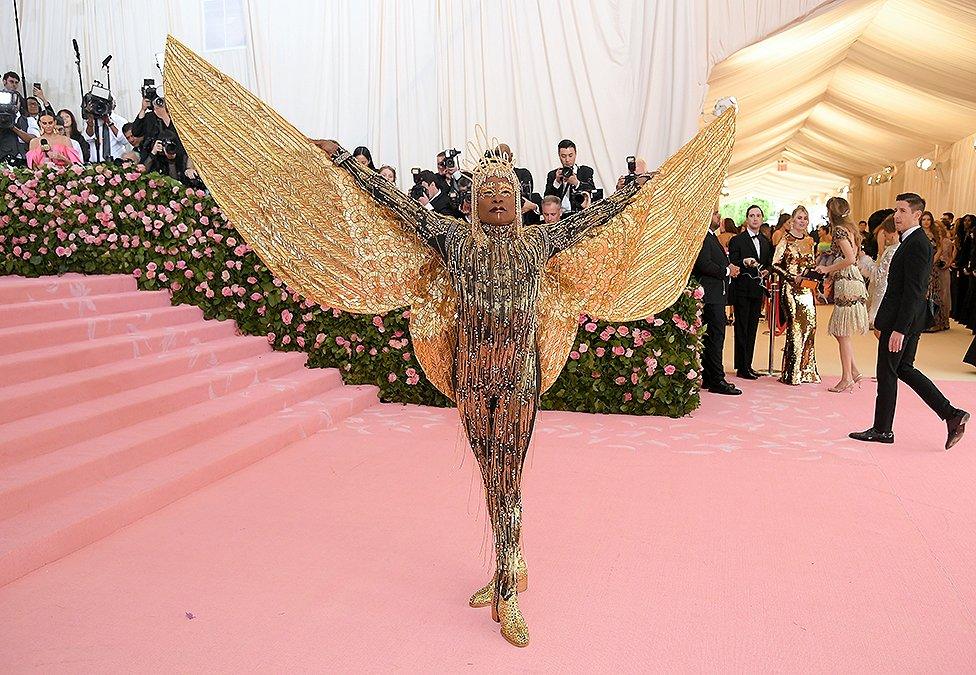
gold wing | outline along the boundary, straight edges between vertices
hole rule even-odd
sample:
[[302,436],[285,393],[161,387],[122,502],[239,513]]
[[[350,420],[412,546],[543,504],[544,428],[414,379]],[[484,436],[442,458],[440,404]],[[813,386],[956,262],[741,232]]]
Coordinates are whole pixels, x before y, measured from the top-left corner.
[[543,278],[539,308],[539,345],[543,392],[556,380],[574,343],[580,313],[613,322],[633,321],[645,318],[671,305],[685,288],[727,172],[734,138],[735,108],[729,108],[663,164],[656,175],[632,196],[620,212],[589,232],[584,238],[552,259]]
[[166,47],[164,82],[168,106],[192,161],[228,218],[270,270],[300,294],[323,305],[355,313],[382,313],[411,305],[411,331],[416,355],[429,379],[447,396],[454,398],[450,385],[456,300],[441,261],[394,210],[378,203],[345,169],[334,164],[329,157],[275,111],[170,35]]

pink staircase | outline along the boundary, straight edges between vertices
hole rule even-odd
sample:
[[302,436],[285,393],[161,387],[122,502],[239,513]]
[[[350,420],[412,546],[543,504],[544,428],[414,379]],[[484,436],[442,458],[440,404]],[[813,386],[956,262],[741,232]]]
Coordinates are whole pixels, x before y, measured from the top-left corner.
[[133,277],[66,275],[40,278],[0,277],[0,586],[88,544],[176,500],[378,402],[375,387],[344,386],[336,369],[305,369],[305,354],[273,352],[264,338],[238,335],[234,323],[204,320],[200,308],[170,305],[169,293],[138,291]]

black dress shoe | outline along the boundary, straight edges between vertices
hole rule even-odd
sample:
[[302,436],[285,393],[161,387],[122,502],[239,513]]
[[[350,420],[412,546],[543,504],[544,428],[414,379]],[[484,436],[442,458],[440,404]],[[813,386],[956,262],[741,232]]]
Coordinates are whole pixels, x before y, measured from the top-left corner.
[[750,380],[757,380],[758,376],[754,374],[750,371],[737,371],[737,376],[740,378]]
[[946,420],[948,434],[945,449],[948,450],[956,444],[964,434],[966,425],[970,418],[970,413],[957,409],[953,417]]
[[756,378],[762,377],[766,375],[766,373],[762,373],[750,368],[749,371],[752,375]]
[[742,391],[727,381],[719,383],[708,388],[708,392],[725,395],[741,395]]
[[853,432],[849,434],[850,438],[861,441],[884,443],[890,444],[894,442],[894,436],[893,432],[883,432],[877,431],[873,428],[871,428],[862,432]]

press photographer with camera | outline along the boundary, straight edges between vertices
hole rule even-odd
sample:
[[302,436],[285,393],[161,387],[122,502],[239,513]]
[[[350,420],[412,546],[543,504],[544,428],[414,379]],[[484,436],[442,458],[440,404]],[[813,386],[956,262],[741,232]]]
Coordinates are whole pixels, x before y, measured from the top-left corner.
[[619,177],[616,185],[615,190],[623,189],[626,185],[636,180],[639,175],[647,173],[647,167],[646,160],[640,157],[628,156],[626,159],[628,173]]
[[465,217],[461,210],[448,195],[449,187],[443,176],[428,170],[421,170],[413,169],[414,184],[408,194],[418,201],[426,208],[440,214],[460,218]]
[[586,197],[591,197],[595,189],[593,168],[583,165],[576,166],[577,150],[574,142],[568,139],[563,139],[557,146],[561,166],[549,172],[547,176],[545,196],[559,196],[565,214],[582,210],[589,201]]
[[20,100],[18,92],[9,90],[5,87],[0,93],[0,164],[16,164],[23,165],[28,145],[35,137],[27,131],[28,127],[27,118],[20,113]]
[[141,109],[133,123],[131,131],[137,137],[142,137],[140,157],[144,163],[151,153],[156,140],[165,136],[176,139],[182,150],[182,143],[180,142],[166,104],[165,99],[158,91],[152,79],[146,79],[141,90],[142,96]]
[[90,160],[96,162],[110,162],[131,149],[121,131],[127,120],[114,112],[115,102],[109,91],[96,82],[83,98],[82,105],[82,114],[85,121],[85,128],[81,134],[90,146]]
[[149,150],[149,157],[143,162],[147,172],[157,172],[168,176],[182,183],[188,187],[203,189],[203,184],[193,166],[192,161],[181,144],[173,133],[166,131],[162,136],[154,140]]
[[24,99],[19,90],[20,82],[20,77],[15,71],[7,71],[3,77],[3,91],[10,92],[14,95],[15,102],[17,107],[18,113],[25,114],[26,110]]

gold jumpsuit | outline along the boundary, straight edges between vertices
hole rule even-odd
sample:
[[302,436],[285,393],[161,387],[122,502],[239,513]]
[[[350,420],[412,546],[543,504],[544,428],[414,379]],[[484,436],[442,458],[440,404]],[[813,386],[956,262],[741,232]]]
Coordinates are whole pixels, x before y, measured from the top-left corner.
[[781,276],[783,308],[787,323],[786,337],[780,381],[792,385],[820,382],[815,356],[816,310],[813,293],[810,289],[795,285],[794,280],[814,264],[814,245],[811,237],[797,238],[790,233],[785,233],[776,247],[773,258],[773,269]]

